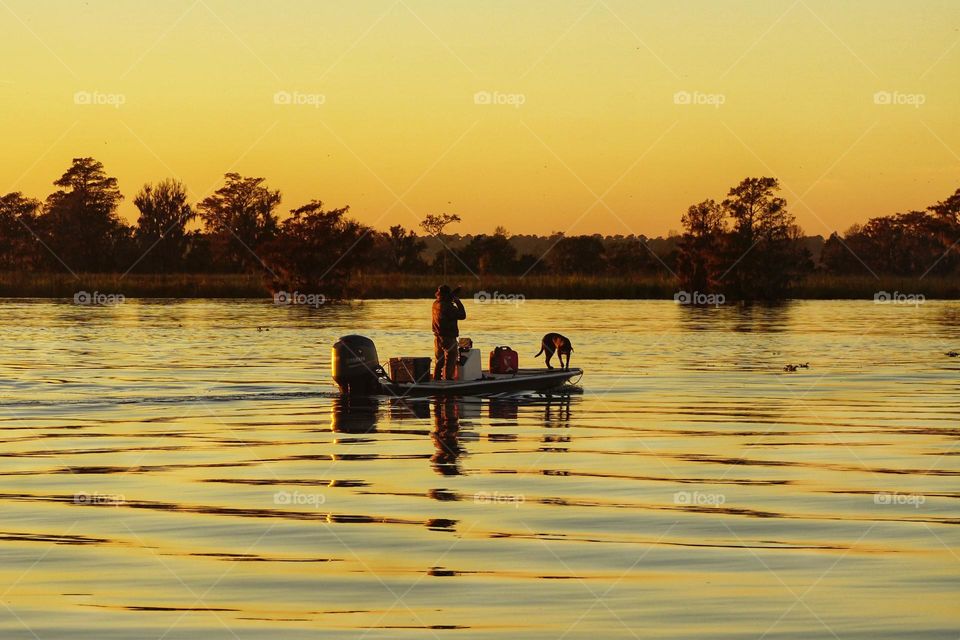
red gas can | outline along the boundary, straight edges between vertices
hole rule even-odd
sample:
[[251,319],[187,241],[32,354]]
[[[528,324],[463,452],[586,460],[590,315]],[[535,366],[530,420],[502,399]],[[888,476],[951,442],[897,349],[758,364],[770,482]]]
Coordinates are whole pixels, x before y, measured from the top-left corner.
[[489,369],[490,373],[498,373],[502,374],[509,373],[516,373],[518,370],[518,353],[507,346],[499,346],[490,352],[489,365]]

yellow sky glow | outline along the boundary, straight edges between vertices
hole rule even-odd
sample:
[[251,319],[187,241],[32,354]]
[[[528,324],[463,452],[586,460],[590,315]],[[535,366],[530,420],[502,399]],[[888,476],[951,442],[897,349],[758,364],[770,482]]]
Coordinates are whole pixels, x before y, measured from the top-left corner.
[[0,157],[0,194],[16,189],[43,199],[74,156],[93,155],[121,182],[123,217],[136,220],[132,197],[141,184],[174,175],[187,183],[196,201],[217,188],[225,171],[265,177],[284,193],[283,212],[316,197],[335,207],[348,203],[358,218],[381,229],[395,223],[413,228],[425,213],[452,212],[464,218],[455,231],[479,233],[501,225],[516,233],[662,234],[677,227],[687,205],[723,193],[746,175],[775,175],[806,232],[828,234],[871,216],[924,207],[960,188],[960,2],[834,2],[812,0],[695,2],[368,0],[358,2],[174,0],[168,2],[4,0],[0,7],[0,88],[4,152]]

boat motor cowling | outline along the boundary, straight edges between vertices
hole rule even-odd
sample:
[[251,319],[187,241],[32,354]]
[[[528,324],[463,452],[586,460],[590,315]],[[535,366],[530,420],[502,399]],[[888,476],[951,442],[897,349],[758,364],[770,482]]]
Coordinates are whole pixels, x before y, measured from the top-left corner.
[[366,337],[358,335],[349,335],[341,337],[333,346],[331,361],[333,378],[343,394],[374,394],[379,392],[380,386],[378,371],[380,365],[376,348],[374,342]]

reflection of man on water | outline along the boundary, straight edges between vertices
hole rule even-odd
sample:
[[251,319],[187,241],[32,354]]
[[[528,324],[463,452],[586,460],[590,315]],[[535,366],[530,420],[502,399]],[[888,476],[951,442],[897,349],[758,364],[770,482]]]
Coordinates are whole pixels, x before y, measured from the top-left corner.
[[460,404],[452,398],[437,399],[433,407],[434,415],[434,430],[431,434],[436,450],[431,459],[435,470],[442,475],[461,475],[457,460],[463,452],[459,441],[460,419]]
[[458,356],[458,340],[459,332],[458,321],[466,319],[466,313],[463,305],[458,296],[459,288],[452,291],[448,285],[444,284],[437,289],[432,311],[432,326],[435,339],[435,352],[436,364],[434,372],[434,380],[446,379],[453,380]]

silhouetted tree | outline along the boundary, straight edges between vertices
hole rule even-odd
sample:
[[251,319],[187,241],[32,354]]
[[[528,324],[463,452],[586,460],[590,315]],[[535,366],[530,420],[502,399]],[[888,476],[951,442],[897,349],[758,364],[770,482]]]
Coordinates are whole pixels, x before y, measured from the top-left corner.
[[941,260],[944,264],[931,266],[932,271],[940,267],[941,271],[954,273],[960,268],[960,189],[958,189],[946,199],[931,206],[927,209],[937,218],[936,232],[944,251]]
[[836,232],[832,233],[825,242],[821,252],[820,263],[822,270],[827,273],[839,275],[868,275],[871,269],[862,261],[870,257],[870,248],[860,225],[853,225],[842,237]]
[[954,193],[943,201],[936,203],[927,209],[939,217],[955,224],[960,223],[960,189],[957,189]]
[[36,238],[34,228],[38,228],[37,219],[41,204],[38,200],[26,197],[20,192],[12,192],[0,197],[0,270],[18,271],[29,270],[36,267],[40,257],[38,250],[39,242]]
[[[442,241],[442,237],[446,227],[453,223],[460,222],[461,218],[455,214],[441,213],[443,214],[428,214],[420,223],[421,229]],[[443,275],[446,276],[447,272],[447,249],[445,245],[442,254]]]
[[549,272],[549,264],[539,255],[535,255],[528,253],[523,253],[517,260],[515,269],[518,274],[525,275],[542,275]]
[[438,236],[442,235],[446,227],[452,223],[460,222],[461,218],[455,214],[450,214],[445,213],[441,214],[428,214],[420,224],[421,228],[427,233],[434,236]]
[[325,211],[321,201],[315,200],[292,211],[289,218],[283,220],[275,239],[266,244],[263,251],[266,265],[280,280],[273,285],[286,290],[321,294],[333,298],[339,298],[347,294],[351,274],[370,264],[370,251],[374,244],[372,229],[346,217],[349,207]]
[[798,280],[812,268],[809,252],[801,245],[802,234],[796,224],[794,216],[788,212],[786,200],[776,194],[780,185],[774,177],[745,178],[729,191],[721,206],[733,222],[725,258],[727,265],[724,278],[724,288],[734,296],[743,299],[775,299],[784,297]]
[[459,252],[461,259],[474,271],[479,274],[510,274],[516,270],[516,249],[511,243],[504,228],[499,226],[493,235],[482,234],[473,237],[469,243]]
[[401,273],[420,273],[425,270],[426,265],[421,256],[426,247],[426,243],[413,231],[407,231],[400,225],[390,226],[388,233],[383,234],[389,255],[391,269]]
[[226,184],[199,204],[198,209],[208,232],[214,236],[214,252],[218,258],[226,261],[235,267],[245,267],[256,266],[261,261],[257,253],[259,245],[273,239],[277,233],[278,221],[274,211],[281,201],[280,190],[271,190],[264,185],[265,178],[243,177],[236,173],[226,173],[225,178]]
[[185,252],[183,262],[185,271],[192,273],[221,273],[229,270],[222,264],[216,261],[210,235],[199,230],[195,230],[188,233],[185,238]]
[[165,272],[182,270],[187,244],[186,226],[197,215],[187,201],[187,193],[183,184],[176,180],[168,179],[155,184],[145,184],[134,198],[134,202],[140,213],[135,235],[141,255],[142,270]]
[[864,227],[862,233],[870,242],[871,248],[870,263],[875,264],[873,268],[883,272],[904,275],[921,275],[942,255],[944,249],[937,235],[938,221],[924,212],[914,211],[870,219]]
[[724,209],[714,200],[710,199],[691,206],[681,219],[684,230],[680,243],[677,261],[677,274],[680,280],[681,289],[692,292],[711,293],[716,292],[722,287],[721,278],[725,269],[722,257],[724,245],[728,240],[727,226]]
[[117,251],[129,237],[130,229],[115,213],[122,198],[115,178],[106,175],[102,163],[90,157],[73,159],[71,167],[53,184],[61,189],[48,196],[40,222],[44,239],[57,259],[49,262],[54,269],[68,268],[74,271],[108,271],[118,266]]
[[661,265],[647,244],[647,240],[644,236],[636,237],[632,236],[628,237],[619,236],[606,242],[606,252],[608,268],[611,275],[630,275],[656,272]]
[[845,234],[843,241],[856,261],[832,259],[835,252],[831,246],[830,261],[824,260],[825,267],[835,273],[870,273],[900,275],[923,275],[929,273],[947,274],[957,270],[959,259],[955,249],[960,238],[960,228],[952,220],[948,210],[945,215],[916,211],[872,218],[863,227],[855,226]]
[[582,236],[562,237],[551,250],[549,257],[553,270],[562,274],[600,274],[606,269],[605,252],[605,247],[600,237],[596,236],[580,235]]

